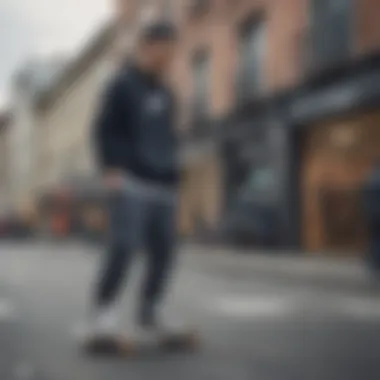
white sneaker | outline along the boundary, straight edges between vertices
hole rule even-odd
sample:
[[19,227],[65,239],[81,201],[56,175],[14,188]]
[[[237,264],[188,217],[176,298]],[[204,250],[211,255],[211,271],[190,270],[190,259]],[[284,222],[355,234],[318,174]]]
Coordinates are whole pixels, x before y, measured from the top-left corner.
[[75,336],[82,341],[87,339],[92,336],[98,336],[96,335],[107,336],[113,336],[118,334],[119,323],[119,319],[118,314],[116,309],[112,307],[108,307],[106,308],[102,308],[98,310],[92,315],[88,321],[77,328],[75,332]]
[[93,329],[96,334],[107,335],[112,335],[117,334],[119,325],[119,317],[116,309],[108,307],[108,308],[99,309],[95,316],[93,327]]

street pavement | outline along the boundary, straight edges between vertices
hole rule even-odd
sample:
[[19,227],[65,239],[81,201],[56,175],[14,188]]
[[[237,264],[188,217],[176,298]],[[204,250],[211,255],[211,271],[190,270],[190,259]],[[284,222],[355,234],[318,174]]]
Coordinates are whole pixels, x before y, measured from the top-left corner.
[[[327,265],[320,262],[299,259],[227,252],[214,252],[202,247],[183,249],[166,304],[165,312],[185,320],[198,328],[202,334],[203,346],[199,352],[191,354],[151,354],[126,360],[106,358],[95,359],[87,357],[78,349],[75,339],[75,331],[85,317],[92,286],[101,257],[99,250],[75,243],[67,244],[29,243],[12,244],[0,244],[0,380],[42,380],[165,379],[228,380],[378,380],[380,376],[380,291],[369,282],[359,263]],[[132,271],[127,290],[119,302],[120,311],[125,315],[125,330],[133,316],[133,308],[142,269],[142,257],[140,254]],[[338,280],[334,284],[334,270]],[[323,280],[315,281],[317,274]],[[323,267],[329,274],[324,277]]]

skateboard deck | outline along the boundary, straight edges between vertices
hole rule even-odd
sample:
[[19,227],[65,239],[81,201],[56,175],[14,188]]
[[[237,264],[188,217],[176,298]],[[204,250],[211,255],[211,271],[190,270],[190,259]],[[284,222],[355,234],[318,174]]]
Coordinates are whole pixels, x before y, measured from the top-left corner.
[[194,331],[189,331],[191,330],[178,333],[171,333],[165,334],[156,339],[148,341],[139,340],[139,339],[121,335],[112,337],[110,336],[94,336],[87,339],[86,340],[83,345],[85,352],[92,355],[113,355],[127,357],[137,354],[154,350],[157,350],[167,352],[191,352],[195,351],[199,348],[200,342],[198,334]]

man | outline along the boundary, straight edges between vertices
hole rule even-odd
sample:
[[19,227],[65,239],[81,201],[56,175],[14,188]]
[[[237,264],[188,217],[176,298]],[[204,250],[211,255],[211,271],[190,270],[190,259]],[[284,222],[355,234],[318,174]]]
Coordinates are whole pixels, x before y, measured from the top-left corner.
[[164,292],[173,262],[173,253],[175,242],[175,221],[179,167],[177,157],[177,141],[175,131],[175,102],[171,91],[165,83],[165,79],[172,57],[176,42],[176,29],[168,23],[159,22],[148,26],[143,30],[137,42],[136,56],[133,61],[124,66],[108,86],[99,115],[95,124],[95,141],[108,195],[110,227],[110,236],[109,247],[96,289],[94,331],[117,333],[118,316],[115,312],[115,302],[130,268],[131,260],[136,252],[143,244],[147,255],[147,267],[136,315],[136,325],[145,330],[154,330],[161,329],[157,308]]

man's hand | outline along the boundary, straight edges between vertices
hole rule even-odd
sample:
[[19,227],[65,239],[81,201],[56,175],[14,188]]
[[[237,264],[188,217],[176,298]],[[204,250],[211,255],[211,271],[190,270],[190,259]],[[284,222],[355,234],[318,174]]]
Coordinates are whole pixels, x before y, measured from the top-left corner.
[[104,183],[108,190],[119,190],[122,188],[123,184],[123,174],[121,170],[117,169],[108,169],[105,174],[104,177]]

